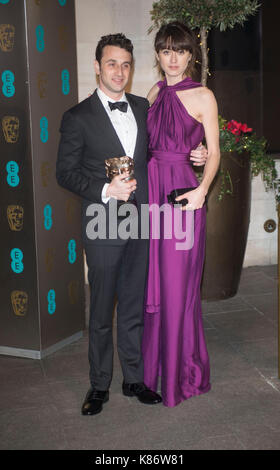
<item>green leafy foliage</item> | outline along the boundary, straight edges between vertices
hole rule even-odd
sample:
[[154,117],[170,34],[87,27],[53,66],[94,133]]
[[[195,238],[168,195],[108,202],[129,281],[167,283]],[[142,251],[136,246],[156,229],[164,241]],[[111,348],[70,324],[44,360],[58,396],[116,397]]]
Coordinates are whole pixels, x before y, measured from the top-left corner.
[[[275,162],[271,156],[267,152],[267,140],[263,137],[259,138],[254,132],[242,132],[240,129],[234,133],[237,128],[235,126],[231,127],[230,123],[235,121],[228,122],[219,115],[220,141],[220,148],[222,152],[236,152],[239,154],[244,154],[244,158],[250,158],[251,166],[251,173],[252,177],[261,174],[266,190],[274,189],[276,196],[276,200],[278,200],[278,187],[277,172],[275,166]],[[241,127],[241,123],[236,123]]]
[[[255,14],[260,6],[259,0],[160,0],[153,3],[153,7],[150,13],[153,24],[148,32],[160,28],[161,25],[176,20],[186,24],[191,30],[200,29],[200,37],[203,30],[209,31],[213,28],[219,29],[224,32],[227,28],[232,29],[237,25],[243,25],[250,15]],[[250,158],[252,177],[261,174],[266,190],[274,189],[276,196],[276,201],[280,202],[280,179],[277,179],[277,173],[274,160],[267,152],[267,141],[263,138],[258,138],[255,133],[240,131],[237,135],[227,128],[228,122],[219,116],[220,130],[220,143],[221,151],[243,153],[245,158]],[[224,173],[221,169],[222,183],[219,199],[222,199],[225,194],[232,194],[232,182],[229,172]],[[201,74],[202,76],[202,84],[206,86],[206,77],[209,72],[207,63],[202,62]],[[201,49],[207,61],[208,54],[207,43],[207,32],[205,39],[200,43]]]
[[201,40],[200,45],[202,54],[201,71],[201,81],[204,87],[207,82],[207,77],[209,73],[208,64],[208,57],[207,36],[209,31],[213,28],[219,28],[222,32],[228,28],[232,29],[237,24],[242,25],[250,15],[255,14],[260,6],[257,0],[160,0],[153,3],[153,8],[150,13],[153,24],[149,29],[149,33],[154,29],[158,29],[161,25],[176,20],[186,24],[191,30],[199,29]]
[[160,0],[153,3],[153,8],[151,11],[151,18],[154,23],[150,30],[158,28],[165,23],[176,20],[181,21],[193,29],[205,27],[209,30],[213,28],[219,28],[222,32],[228,28],[232,29],[237,24],[242,25],[246,20],[248,16],[256,13],[260,5],[257,0]]

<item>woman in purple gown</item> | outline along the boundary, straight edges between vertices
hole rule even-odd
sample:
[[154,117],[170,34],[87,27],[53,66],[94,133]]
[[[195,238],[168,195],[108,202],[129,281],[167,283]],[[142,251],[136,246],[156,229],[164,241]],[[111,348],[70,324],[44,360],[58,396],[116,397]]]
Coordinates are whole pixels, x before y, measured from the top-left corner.
[[[157,83],[151,90],[148,96],[151,105],[148,116],[149,156],[148,170],[149,176],[149,204],[161,207],[168,202],[167,195],[173,190],[179,188],[195,188],[177,198],[178,203],[185,198],[189,199],[187,205],[178,207],[169,206],[169,219],[160,215],[160,237],[155,236],[155,220],[150,216],[150,255],[144,323],[143,347],[145,384],[153,390],[157,390],[159,375],[161,379],[161,391],[164,405],[172,407],[193,396],[208,392],[210,388],[210,373],[209,360],[203,328],[200,294],[200,286],[204,260],[206,215],[205,198],[219,165],[219,140],[218,115],[216,101],[211,91],[192,80],[191,75],[195,65],[197,47],[192,33],[182,24],[175,22],[161,27],[155,38],[156,56],[165,79]],[[190,158],[190,153],[202,140],[205,134],[207,144],[208,156],[200,184],[195,175]],[[171,235],[165,236],[165,225],[170,223],[172,215],[172,226]],[[185,245],[176,234],[180,231],[186,234]],[[181,211],[181,230],[176,226],[180,220],[176,211]]]

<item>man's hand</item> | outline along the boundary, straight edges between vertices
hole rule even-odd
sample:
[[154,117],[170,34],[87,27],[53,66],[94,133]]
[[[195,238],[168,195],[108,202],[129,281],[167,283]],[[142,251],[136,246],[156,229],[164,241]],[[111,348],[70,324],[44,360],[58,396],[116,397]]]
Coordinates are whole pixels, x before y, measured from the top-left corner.
[[129,197],[131,193],[132,192],[136,190],[137,184],[136,179],[135,179],[128,181],[124,181],[127,176],[126,174],[121,174],[123,175],[118,175],[113,178],[111,183],[109,185],[106,192],[106,197],[112,197],[119,200],[128,201]]
[[200,143],[198,147],[190,152],[190,160],[192,160],[194,166],[201,166],[205,164],[207,160],[208,154],[206,147]]

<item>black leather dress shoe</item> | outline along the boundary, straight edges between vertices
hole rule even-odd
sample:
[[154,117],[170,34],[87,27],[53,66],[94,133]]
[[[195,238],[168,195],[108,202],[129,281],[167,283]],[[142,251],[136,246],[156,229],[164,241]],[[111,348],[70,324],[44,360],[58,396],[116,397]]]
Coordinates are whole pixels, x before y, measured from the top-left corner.
[[91,388],[87,393],[85,400],[82,407],[82,414],[85,415],[93,415],[97,414],[101,412],[103,407],[103,403],[106,403],[109,399],[109,391],[102,391],[96,390]]
[[145,404],[157,404],[163,401],[160,395],[156,393],[151,390],[143,383],[136,383],[130,384],[123,382],[122,388],[123,390],[123,394],[130,397],[135,396],[137,397],[139,401]]

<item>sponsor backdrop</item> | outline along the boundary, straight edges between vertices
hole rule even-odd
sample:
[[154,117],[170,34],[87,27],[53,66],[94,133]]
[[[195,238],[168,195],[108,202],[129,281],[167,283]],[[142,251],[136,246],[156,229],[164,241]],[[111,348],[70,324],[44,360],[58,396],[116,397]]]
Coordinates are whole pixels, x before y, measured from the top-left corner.
[[0,0],[0,118],[1,186],[0,203],[1,249],[0,293],[1,297],[0,336],[0,353],[39,359],[81,336],[84,325],[84,272],[80,225],[80,200],[58,186],[55,177],[55,168],[59,135],[59,126],[63,112],[77,102],[77,81],[75,15],[74,0]]

